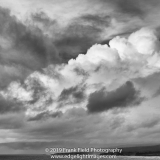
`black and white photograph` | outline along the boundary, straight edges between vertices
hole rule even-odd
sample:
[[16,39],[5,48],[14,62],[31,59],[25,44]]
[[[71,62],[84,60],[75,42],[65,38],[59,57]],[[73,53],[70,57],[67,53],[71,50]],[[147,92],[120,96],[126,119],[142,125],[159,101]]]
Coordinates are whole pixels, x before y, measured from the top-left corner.
[[49,160],[53,159],[58,160],[126,160],[160,160],[160,0],[0,0],[0,160]]

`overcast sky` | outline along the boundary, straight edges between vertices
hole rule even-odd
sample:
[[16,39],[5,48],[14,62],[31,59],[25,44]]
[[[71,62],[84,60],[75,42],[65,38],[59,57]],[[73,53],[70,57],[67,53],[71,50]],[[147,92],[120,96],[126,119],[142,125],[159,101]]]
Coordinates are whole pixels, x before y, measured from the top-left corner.
[[132,146],[154,144],[160,143],[160,105],[160,44],[159,40],[160,34],[160,0],[45,0],[0,0],[0,154],[16,154],[45,153],[45,147],[97,147]]

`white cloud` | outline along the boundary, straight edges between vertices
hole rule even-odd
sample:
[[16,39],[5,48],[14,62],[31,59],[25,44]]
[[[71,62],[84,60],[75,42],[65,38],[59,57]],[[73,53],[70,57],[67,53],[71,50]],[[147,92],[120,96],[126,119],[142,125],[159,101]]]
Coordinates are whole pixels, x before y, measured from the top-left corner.
[[[76,59],[72,59],[65,65],[50,66],[44,69],[44,73],[35,72],[28,77],[25,82],[25,87],[18,82],[12,82],[6,91],[0,92],[6,97],[14,98],[22,102],[26,105],[29,110],[28,114],[33,110],[40,111],[49,109],[54,111],[61,110],[65,112],[66,109],[74,107],[85,107],[89,94],[104,86],[106,87],[108,91],[116,89],[127,81],[133,78],[144,77],[152,74],[160,70],[160,64],[159,47],[158,49],[159,42],[153,30],[149,28],[142,28],[142,29],[132,34],[127,38],[123,38],[117,37],[110,41],[109,45],[104,45],[96,44],[89,49],[85,55],[80,54]],[[85,85],[85,91],[86,98],[83,103],[78,105],[68,104],[61,109],[57,109],[58,103],[58,98],[63,90],[66,89],[77,86],[81,87]],[[34,100],[34,93],[36,90],[35,86],[34,81],[40,85],[43,89],[43,91],[37,95],[39,96],[37,100],[34,104],[30,104],[30,100]],[[50,100],[48,99],[52,99],[52,103],[45,103]],[[77,73],[76,69],[83,73]]]
[[143,54],[151,55],[155,53],[155,52],[159,52],[159,41],[157,37],[156,36],[156,32],[154,30],[147,28],[143,28],[138,31],[134,33],[133,33],[129,36],[128,41],[137,49],[138,53]]
[[26,102],[32,100],[32,92],[30,91],[25,90],[23,87],[24,86],[21,86],[20,82],[12,82],[9,86],[7,90],[8,91],[1,91],[0,94],[6,98],[7,98],[15,99],[19,101]]

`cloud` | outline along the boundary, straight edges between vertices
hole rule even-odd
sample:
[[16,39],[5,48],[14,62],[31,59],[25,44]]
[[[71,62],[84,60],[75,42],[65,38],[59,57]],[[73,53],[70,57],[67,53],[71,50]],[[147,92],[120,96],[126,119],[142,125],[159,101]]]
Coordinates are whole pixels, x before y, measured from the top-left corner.
[[84,14],[86,15],[82,15],[79,19],[79,20],[85,22],[83,23],[88,23],[93,25],[93,26],[97,25],[97,28],[107,27],[110,26],[111,17],[107,15],[103,15],[91,14]]
[[4,97],[0,96],[0,105],[1,103],[0,108],[0,114],[2,114],[12,112],[20,112],[25,110],[25,109],[20,102],[18,102],[12,99],[11,100],[7,98],[6,100]]
[[160,95],[160,88],[157,88],[159,89],[155,92],[157,93],[154,93],[153,97],[156,97]]
[[[117,37],[110,41],[109,45],[113,48],[117,49],[122,59],[123,58],[129,58],[131,55],[133,59],[134,53],[135,55],[137,51],[141,56],[141,54],[144,55],[146,54],[149,55],[157,54],[154,52],[159,52],[159,41],[157,37],[156,38],[156,34],[155,30],[154,30],[147,28],[143,28],[133,33],[129,36],[128,40],[124,38]],[[128,52],[130,53],[126,54],[128,50]],[[136,57],[138,58],[137,55]]]
[[141,17],[145,15],[145,11],[144,10],[140,5],[139,1],[137,1],[137,0],[133,2],[132,0],[118,0],[115,2],[116,1],[110,3],[115,3],[115,4],[120,12],[121,13],[122,13],[132,16],[137,16]]
[[[35,153],[37,148],[41,154],[45,147],[51,146],[66,147],[88,147],[92,146],[99,147],[109,147],[113,145],[156,142],[159,137],[159,92],[157,86],[159,83],[160,59],[159,24],[159,6],[160,4],[158,0],[137,0],[133,1],[129,0],[81,0],[83,1],[74,0],[58,1],[60,0],[36,1],[32,2],[24,0],[16,0],[12,2],[8,0],[1,0],[0,4],[12,8],[11,11],[0,7],[0,96],[0,139],[2,151],[8,147],[15,153]],[[3,144],[3,142],[18,142],[16,143],[7,143]]]
[[18,111],[18,109],[14,111],[13,110],[11,111],[8,110],[8,111],[0,115],[0,128],[4,130],[5,129],[9,129],[7,130],[13,129],[11,130],[22,129],[25,125],[24,112],[22,112]]
[[140,92],[135,90],[133,83],[129,81],[122,86],[113,91],[109,92],[108,92],[103,89],[100,90],[93,93],[89,96],[88,105],[87,103],[87,108],[89,112],[89,113],[93,113],[106,111],[113,108],[117,107],[121,107],[121,108],[130,106],[134,105],[138,105],[145,99],[141,97],[140,96]]
[[[0,68],[0,72],[3,76],[0,79],[0,87],[5,87],[13,80],[23,80],[30,74],[35,70],[39,70],[44,67],[51,63],[54,64],[59,63],[62,61],[61,60],[57,53],[53,44],[52,43],[52,39],[45,35],[41,29],[34,25],[29,25],[22,22],[18,20],[15,16],[11,15],[11,14],[10,10],[0,7],[0,20],[1,24],[0,35],[0,54],[1,58],[0,61],[1,65]],[[6,79],[4,82],[4,78]]]
[[160,50],[158,37],[156,35],[156,31],[154,30],[152,30],[145,28],[143,29],[142,29],[134,33],[129,37],[128,41],[136,48],[139,53],[144,54],[149,54],[151,55],[155,53],[155,52],[159,52],[159,50]]
[[[10,15],[10,11],[6,9],[1,8],[1,15],[0,19],[1,23],[1,32],[0,30],[3,39],[8,42],[8,46],[4,48],[2,48],[4,53],[5,52],[9,52],[8,53],[7,55],[1,53],[3,57],[2,57],[1,61],[3,62],[7,62],[11,64],[14,63],[19,63],[32,68],[37,69],[37,67],[40,67],[47,63],[47,56],[55,56],[54,59],[57,56],[56,53],[53,53],[54,49],[49,43],[50,39],[49,39],[37,28],[30,28],[26,26],[21,22],[16,19],[16,17]],[[35,61],[29,65],[27,61]],[[8,25],[7,29],[3,26]],[[24,55],[22,57],[21,53],[22,54]],[[10,50],[12,50],[12,54],[11,52]],[[19,52],[17,53],[14,52]]]
[[144,128],[145,129],[149,129],[154,127],[159,124],[159,119],[156,117],[152,118],[151,118],[145,121],[146,122],[141,122],[140,124],[132,125],[128,125],[127,128],[128,133],[129,132]]
[[28,121],[33,121],[46,120],[48,118],[52,118],[61,117],[62,113],[62,112],[59,111],[58,113],[58,111],[53,113],[46,111],[43,112],[38,114],[33,117],[28,118]]
[[79,54],[85,54],[88,48],[92,46],[93,44],[97,43],[101,43],[102,40],[103,42],[102,34],[103,36],[106,29],[111,27],[111,18],[110,16],[106,14],[98,15],[94,13],[93,14],[91,13],[87,14],[85,13],[82,15],[80,15],[72,19],[68,25],[63,29],[61,31],[58,35],[57,33],[57,37],[55,41],[55,45],[61,57],[66,61],[63,62],[66,62],[72,58],[76,58]]
[[[79,54],[76,59],[69,60],[67,64],[50,65],[40,71],[35,71],[26,78],[22,84],[20,81],[15,81],[8,85],[7,89],[3,89],[0,93],[3,99],[14,101],[21,104],[21,107],[24,108],[23,115],[24,113],[24,127],[21,128],[20,124],[16,126],[16,121],[15,124],[15,128],[19,126],[18,133],[25,142],[28,138],[32,141],[50,141],[56,138],[57,145],[62,146],[64,141],[71,142],[73,146],[80,143],[82,146],[91,145],[103,145],[117,143],[122,144],[124,137],[127,137],[127,143],[131,144],[140,140],[135,138],[144,134],[143,132],[148,128],[151,129],[150,125],[154,123],[153,130],[158,126],[159,122],[151,119],[147,121],[147,118],[158,113],[158,108],[155,106],[160,103],[157,97],[156,102],[149,98],[151,94],[146,94],[147,88],[143,87],[138,80],[142,79],[142,84],[144,79],[152,78],[148,83],[153,80],[153,76],[159,73],[160,66],[159,65],[160,60],[158,47],[159,42],[155,31],[150,28],[143,28],[138,31],[133,33],[127,37],[116,37],[109,41],[109,45],[96,44],[89,48],[85,54]],[[143,48],[144,44],[147,44],[148,52]],[[9,126],[3,124],[1,128],[9,128]],[[14,132],[14,127],[9,130]],[[13,135],[12,138],[19,139]],[[9,120],[7,124],[11,124]],[[133,139],[129,139],[132,135]],[[158,83],[158,80],[154,82]]]
[[136,78],[133,80],[135,84],[139,86],[140,90],[143,90],[143,93],[145,93],[145,95],[151,98],[151,99],[157,97],[159,95],[158,91],[159,93],[159,88],[156,86],[159,86],[159,83],[160,73],[158,72],[155,73],[150,75],[146,77],[140,78]]
[[58,99],[59,103],[60,101],[60,106],[58,107],[62,106],[61,107],[65,106],[65,104],[76,104],[81,103],[84,99],[85,98],[84,91],[84,87],[81,89],[80,90],[78,86],[74,87],[73,87],[66,89],[64,89],[61,93]]
[[[75,107],[80,107],[84,108],[87,104],[88,98],[89,100],[95,99],[91,97],[101,96],[102,104],[110,103],[111,108],[116,106],[120,103],[120,106],[124,105],[125,106],[132,104],[132,102],[136,102],[137,97],[134,97],[137,92],[136,92],[132,83],[125,83],[133,79],[146,77],[160,71],[159,70],[159,64],[160,60],[159,49],[159,41],[155,34],[156,32],[149,28],[143,28],[138,31],[133,33],[127,38],[115,37],[109,42],[109,46],[107,45],[96,44],[89,48],[86,54],[79,54],[77,58],[69,60],[68,64],[54,65],[50,65],[41,72],[35,72],[28,76],[24,83],[15,82],[8,86],[8,90],[1,92],[3,96],[13,98],[22,103],[29,111],[28,115],[32,112],[44,112],[48,110],[55,112],[59,111],[65,112],[67,109]],[[112,98],[114,97],[123,99],[123,102],[118,102],[113,103]],[[125,95],[118,96],[122,89]],[[106,87],[107,93],[102,89]],[[117,89],[117,93],[111,92]],[[129,98],[129,102],[125,100],[127,99]],[[142,47],[146,44],[147,47]],[[131,95],[127,94],[131,92]],[[130,95],[131,97],[125,97]],[[103,104],[101,108],[104,108]],[[137,100],[137,105],[139,104]]]
[[[96,24],[99,18],[94,15],[88,14],[81,17],[76,17],[65,27],[60,25],[57,20],[49,17],[46,12],[41,11],[39,12],[32,13],[28,20],[22,22],[16,18],[16,16],[11,15],[11,11],[9,9],[5,9],[1,7],[0,12],[1,16],[0,17],[1,26],[0,33],[1,34],[0,39],[1,53],[0,51],[1,58],[0,62],[1,62],[0,72],[4,75],[0,79],[0,87],[3,88],[7,86],[12,80],[19,80],[23,81],[29,74],[36,70],[40,70],[50,64],[65,63],[72,58],[76,58],[78,54],[82,53],[85,54],[88,48],[98,41],[101,41],[100,35],[103,31],[105,24],[97,26]],[[105,21],[109,23],[107,18],[102,17],[101,19]],[[79,20],[84,21],[83,25]],[[91,19],[90,23],[87,19]],[[8,79],[5,82],[4,79]]]
[[58,34],[58,38],[55,40],[55,44],[60,55],[64,61],[65,62],[66,62],[72,58],[76,58],[79,54],[85,54],[88,48],[98,41],[100,41],[99,38],[100,34],[102,33],[102,29],[97,27],[95,24],[95,27],[92,23],[86,24],[82,22],[81,24],[79,18],[76,19],[72,22],[66,27],[62,33]]
[[153,7],[154,8],[155,8],[160,5],[159,1],[157,0],[149,1],[151,0],[140,0],[142,1],[136,0],[135,1],[129,0],[116,0],[112,1],[108,0],[101,0],[101,1],[104,6],[104,4],[108,5],[106,4],[111,4],[112,8],[114,8],[114,11],[121,13],[119,14],[124,14],[128,16],[133,16],[131,17],[136,16],[142,18],[146,17],[148,16],[148,12],[150,12],[150,10],[149,9]]
[[45,25],[46,28],[48,25],[48,27],[53,26],[55,25],[56,21],[55,20],[51,20],[47,15],[47,14],[42,11],[40,12],[39,12],[32,14],[32,19],[35,24],[36,22],[41,24]]

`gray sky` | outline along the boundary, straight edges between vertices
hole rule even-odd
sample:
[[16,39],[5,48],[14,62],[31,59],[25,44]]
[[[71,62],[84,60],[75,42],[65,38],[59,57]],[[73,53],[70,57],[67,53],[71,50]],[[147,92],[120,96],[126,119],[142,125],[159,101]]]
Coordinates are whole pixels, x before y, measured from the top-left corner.
[[160,100],[160,43],[159,41],[160,29],[159,19],[160,13],[159,9],[160,5],[160,0],[68,0],[0,0],[0,154],[16,154],[45,153],[45,147],[98,147],[129,146],[155,144],[159,143],[160,120],[159,115],[160,110],[159,106]]

